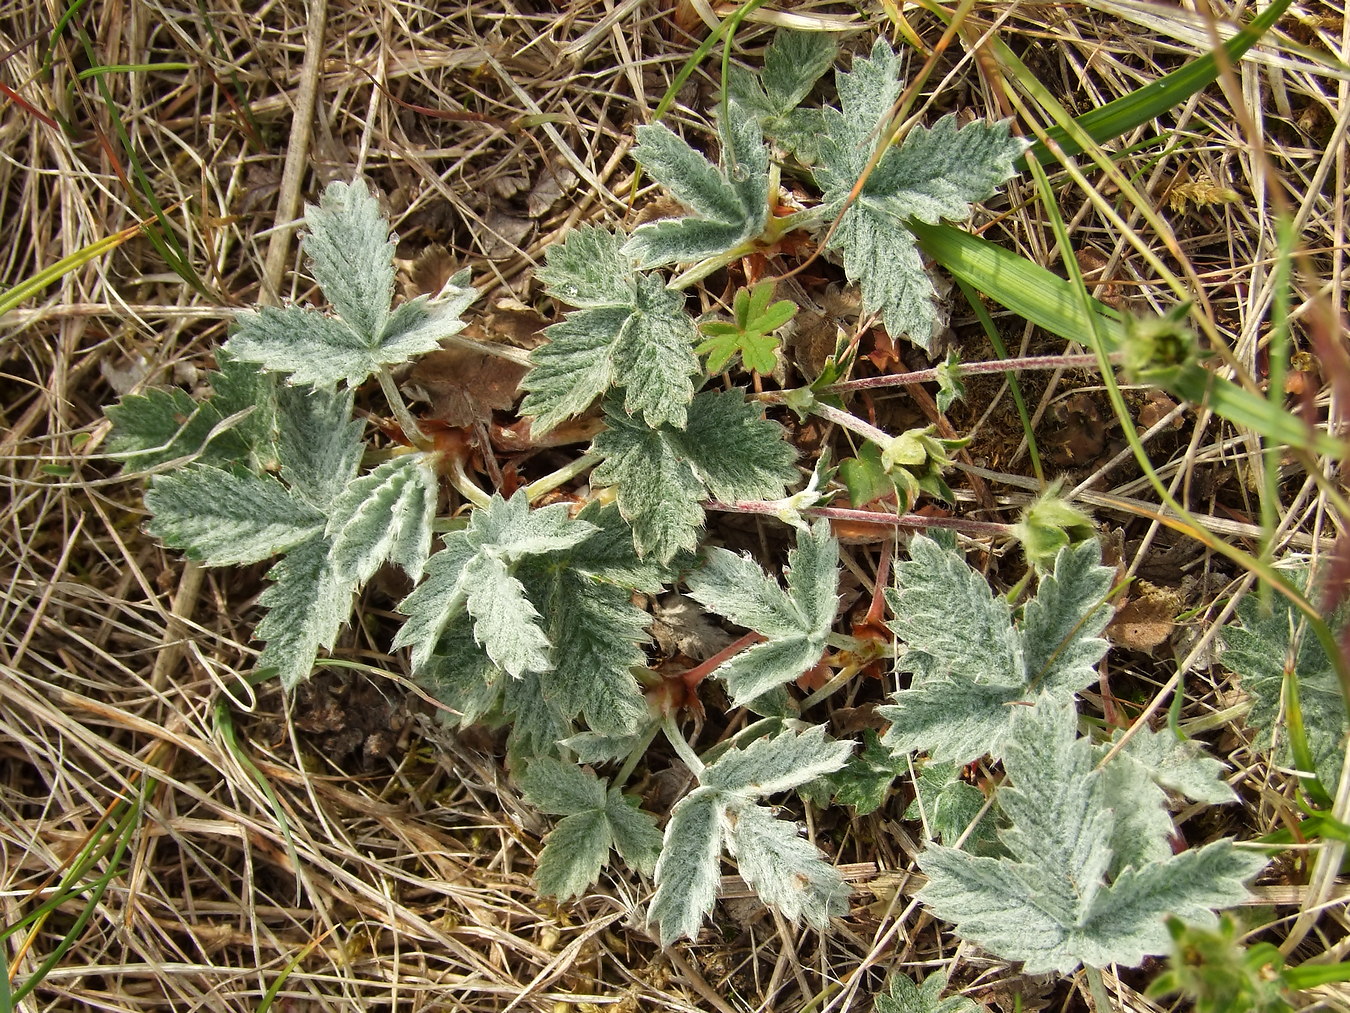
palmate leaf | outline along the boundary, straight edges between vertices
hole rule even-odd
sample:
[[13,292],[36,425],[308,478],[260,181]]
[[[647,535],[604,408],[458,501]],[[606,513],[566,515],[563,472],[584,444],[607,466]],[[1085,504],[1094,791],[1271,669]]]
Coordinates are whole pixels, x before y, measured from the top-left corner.
[[[1236,607],[1237,622],[1226,626],[1221,634],[1224,651],[1221,659],[1224,666],[1239,676],[1239,685],[1253,700],[1246,722],[1259,731],[1262,743],[1275,742],[1280,763],[1297,767],[1290,744],[1286,714],[1289,703],[1287,680],[1295,682],[1305,738],[1318,781],[1333,796],[1339,782],[1346,743],[1347,715],[1335,669],[1317,637],[1308,628],[1297,611],[1281,596],[1273,595],[1268,611],[1256,595],[1245,596]],[[1295,584],[1305,590],[1311,585],[1309,568],[1305,563],[1293,574]]]
[[414,582],[420,579],[431,548],[431,529],[439,489],[432,455],[416,453],[397,456],[347,484],[330,505],[326,534],[332,541],[332,559],[337,575],[364,584],[386,560],[399,564]]
[[146,506],[153,515],[147,529],[167,546],[178,549],[207,566],[255,563],[296,546],[323,529],[324,518],[316,509],[293,497],[278,479],[242,471],[229,471],[204,465],[192,465],[173,472],[156,476],[145,496]]
[[[1266,864],[1259,854],[1237,850],[1227,838],[1175,856],[1165,846],[1171,820],[1159,821],[1154,842],[1130,843],[1131,855],[1122,855],[1117,846],[1125,840],[1118,823],[1129,815],[1118,801],[1123,786],[1108,787],[1089,740],[1076,738],[1076,712],[1071,703],[1050,700],[1016,710],[1014,733],[1005,750],[1004,765],[1012,785],[1001,788],[997,797],[1013,825],[1000,836],[1010,855],[1000,859],[976,857],[965,852],[930,844],[918,861],[930,880],[918,896],[937,916],[956,923],[959,934],[1005,959],[1024,961],[1026,973],[1070,972],[1082,962],[1099,968],[1114,962],[1136,967],[1148,955],[1166,952],[1169,940],[1163,919],[1169,914],[1204,924],[1215,924],[1213,909],[1242,902],[1249,895],[1244,883]],[[1134,807],[1162,806],[1155,788],[1132,768],[1123,768],[1126,780],[1134,776]],[[1157,853],[1159,858],[1135,863],[1132,856]]]
[[607,429],[596,437],[590,450],[605,459],[591,474],[594,484],[616,487],[619,510],[633,530],[634,543],[641,557],[651,556],[664,565],[682,551],[695,551],[704,516],[701,501],[706,498],[722,500],[783,498],[788,484],[796,480],[795,453],[778,424],[764,419],[759,408],[747,402],[741,391],[699,393],[689,405],[687,426],[682,430],[668,424],[653,429],[629,418],[613,403],[606,406]]
[[748,289],[738,289],[733,301],[734,323],[711,321],[700,325],[700,330],[710,337],[697,347],[696,352],[707,355],[707,368],[710,373],[720,372],[735,354],[739,354],[745,368],[764,374],[771,373],[776,365],[779,340],[774,332],[786,324],[796,313],[797,305],[785,299],[770,304],[776,283],[767,279]]
[[733,99],[727,106],[727,121],[719,124],[723,164],[718,168],[661,123],[637,127],[638,146],[631,152],[635,160],[677,200],[694,212],[691,217],[639,225],[623,249],[646,269],[673,263],[688,263],[730,251],[762,234],[768,219],[769,155],[754,115]]
[[544,757],[531,763],[520,780],[527,801],[543,812],[565,816],[547,837],[536,872],[536,883],[543,894],[564,900],[581,894],[596,882],[613,849],[629,864],[645,875],[653,873],[662,842],[655,818],[639,809],[634,801],[589,772],[570,764]]
[[936,840],[951,847],[970,829],[963,846],[964,851],[979,854],[994,839],[993,820],[987,813],[972,830],[971,824],[985,807],[987,799],[979,789],[960,778],[961,769],[951,764],[930,761],[922,766],[914,780],[915,798],[904,812],[903,819],[919,821],[923,825],[925,839]]
[[1097,677],[1094,667],[1108,647],[1100,635],[1111,615],[1105,602],[1115,571],[1100,565],[1100,549],[1095,540],[1062,549],[1025,610],[1021,626],[1014,626],[1007,601],[994,595],[984,578],[969,567],[950,540],[940,542],[919,535],[910,542],[910,560],[896,565],[897,589],[886,593],[894,618],[887,623],[903,645],[896,669],[912,673],[911,686],[893,695],[894,705],[878,709],[892,724],[882,741],[896,752],[928,752],[934,760],[963,764],[985,754],[1001,757],[1011,734],[1012,705],[1043,699],[1067,700]]
[[513,570],[524,558],[562,551],[587,538],[595,529],[590,523],[570,519],[563,504],[531,510],[523,490],[506,502],[495,495],[489,505],[474,512],[467,528],[444,536],[445,547],[427,562],[427,579],[400,604],[399,611],[409,617],[395,638],[393,648],[411,646],[414,669],[423,667],[448,624],[466,611],[474,618],[474,635],[493,660],[515,677],[527,670],[550,666],[545,653],[548,642],[539,625],[539,613],[524,595],[524,590]]
[[765,135],[806,164],[816,161],[823,117],[820,110],[796,108],[834,62],[837,46],[831,34],[779,30],[765,51],[763,72],[757,75],[741,67],[730,67],[728,89],[731,98],[755,115]]
[[845,910],[848,890],[838,873],[811,844],[799,838],[797,825],[774,819],[769,808],[755,804],[755,799],[794,788],[839,769],[846,761],[853,744],[829,740],[818,725],[799,735],[790,730],[730,750],[700,774],[700,786],[676,804],[666,828],[656,872],[657,889],[648,916],[657,927],[664,946],[681,937],[695,938],[703,919],[715,902],[720,875],[720,858],[724,847],[735,856],[743,878],[766,900],[794,919],[803,918],[820,927]]
[[364,183],[333,182],[317,206],[306,206],[306,223],[310,231],[303,243],[313,274],[337,315],[333,317],[306,306],[269,307],[240,313],[226,349],[241,360],[257,363],[270,372],[290,374],[288,382],[330,387],[341,381],[354,388],[378,371],[438,348],[440,339],[456,332],[465,325],[456,317],[475,297],[464,273],[457,275],[443,303],[414,300],[392,312],[394,247],[387,220],[381,216],[377,200]]
[[799,677],[819,662],[837,611],[838,543],[831,535],[828,520],[820,519],[810,529],[799,532],[796,548],[789,553],[786,593],[752,561],[716,547],[705,552],[704,565],[687,578],[690,596],[710,609],[761,634],[766,640],[737,654],[718,667],[713,674],[726,680],[735,706],[742,706],[774,687]]
[[933,290],[907,222],[913,218],[932,224],[942,219],[965,220],[971,213],[970,205],[991,195],[998,184],[1014,175],[1013,163],[1026,151],[1027,143],[1010,135],[1008,123],[972,123],[958,130],[953,115],[945,116],[931,128],[915,127],[899,146],[888,149],[851,205],[844,209],[874,150],[876,132],[899,95],[901,61],[884,40],[877,40],[870,57],[855,60],[851,71],[836,74],[841,109],[825,109],[815,177],[823,192],[823,206],[830,215],[844,212],[829,245],[842,253],[847,276],[861,285],[865,312],[880,312],[892,337],[905,336],[924,349],[930,346],[937,324]]
[[542,434],[567,418],[585,411],[596,398],[614,386],[623,386],[623,411],[629,415],[640,415],[651,428],[664,424],[684,428],[687,406],[694,393],[693,379],[702,371],[692,347],[698,336],[693,321],[685,311],[683,294],[668,290],[660,277],[637,272],[630,257],[623,252],[623,237],[593,226],[582,226],[546,251],[547,265],[537,273],[552,296],[580,308],[546,330],[549,342],[531,353],[533,367],[521,383],[527,394],[519,410],[532,418],[531,431]]

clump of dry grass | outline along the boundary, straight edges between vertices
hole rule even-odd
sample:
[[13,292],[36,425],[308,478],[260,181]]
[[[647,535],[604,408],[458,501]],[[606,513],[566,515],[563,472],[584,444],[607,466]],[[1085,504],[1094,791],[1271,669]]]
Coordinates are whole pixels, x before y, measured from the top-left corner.
[[[661,952],[636,922],[646,888],[635,878],[616,878],[562,908],[536,897],[529,883],[545,822],[520,806],[488,738],[441,736],[400,683],[357,670],[325,673],[293,700],[244,683],[260,571],[207,572],[184,563],[142,535],[138,488],[99,459],[104,405],[134,384],[193,381],[238,305],[307,295],[293,230],[303,202],[330,180],[364,173],[387,193],[407,261],[438,245],[488,287],[486,305],[508,308],[534,298],[529,272],[544,247],[577,223],[626,215],[630,139],[706,29],[701,2],[669,12],[633,3],[565,7],[286,4],[201,10],[95,1],[55,36],[46,10],[31,4],[0,19],[3,81],[13,93],[0,124],[0,275],[6,287],[153,213],[136,180],[139,166],[202,285],[198,291],[167,269],[161,250],[145,235],[84,266],[0,322],[0,454],[7,497],[0,557],[0,922],[13,926],[60,890],[91,849],[101,849],[62,902],[6,940],[12,982],[23,983],[54,953],[30,1009],[549,1009],[573,1006],[687,1010],[864,1009],[889,968],[952,967],[954,983],[995,1008],[1075,1008],[1074,985],[1032,981],[943,937],[912,900],[915,844],[892,806],[850,825],[836,813],[819,817],[858,891],[852,916],[823,938],[769,917],[729,879],[720,936]],[[1277,258],[1276,212],[1291,214],[1304,255],[1291,315],[1305,333],[1319,307],[1345,306],[1348,84],[1324,56],[1348,51],[1343,9],[1306,6],[1279,37],[1166,123],[1172,143],[1128,163],[1155,216],[1128,205],[1111,216],[1113,193],[1096,178],[1098,201],[1058,178],[1056,195],[1104,297],[1164,308],[1158,265],[1186,280],[1238,361],[1258,364]],[[1155,688],[1186,671],[1186,717],[1213,716],[1212,742],[1235,764],[1245,804],[1223,817],[1241,838],[1270,832],[1292,814],[1293,781],[1246,741],[1234,692],[1207,654],[1225,592],[1240,574],[1147,520],[1151,495],[1092,408],[1091,377],[1036,379],[1033,416],[1043,439],[1060,433],[1082,497],[1096,496],[1128,567],[1165,584],[1185,577],[1195,623],[1172,636],[1178,659],[1126,652],[1110,680]],[[932,103],[1002,117],[1007,91],[977,43],[994,28],[1075,112],[1122,94],[1210,44],[1203,17],[1116,0],[1084,6],[976,10],[933,83]],[[1248,473],[1252,443],[1207,419],[1175,435],[1162,409],[1151,444],[1160,474],[1213,529],[1242,540],[1260,529]],[[1001,385],[987,384],[954,419],[976,436],[966,502],[1003,507],[1034,488]],[[1264,896],[1279,907],[1268,932],[1296,943],[1297,958],[1344,955],[1344,895],[1331,876],[1305,887],[1296,849]],[[1278,547],[1325,548],[1341,528],[1314,476],[1289,468]],[[987,234],[1052,265],[1052,239],[1027,191]],[[717,83],[700,72],[681,92],[670,119],[693,130],[705,123]],[[403,671],[365,628],[349,639],[344,658],[382,670]],[[1239,193],[1233,203],[1167,209],[1198,178]],[[1106,977],[1124,1009],[1158,1009],[1141,995],[1148,973]],[[192,69],[79,74],[101,65],[188,63]],[[851,567],[864,584],[876,575],[878,549],[858,546]],[[916,14],[906,26],[931,46],[942,25]],[[1314,401],[1335,417],[1342,405],[1311,375]],[[1035,351],[1031,328],[1008,337]]]

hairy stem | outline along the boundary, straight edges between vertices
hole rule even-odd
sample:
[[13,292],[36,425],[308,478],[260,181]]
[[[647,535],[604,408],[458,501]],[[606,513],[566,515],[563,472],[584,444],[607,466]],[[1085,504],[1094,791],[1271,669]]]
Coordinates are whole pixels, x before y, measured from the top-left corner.
[[892,441],[891,435],[847,412],[816,400],[808,409],[811,413],[864,437],[884,448]]
[[388,368],[381,366],[377,373],[380,385],[388,403],[405,435],[412,444],[421,450],[431,449],[432,445],[408,409]]
[[675,722],[674,714],[668,712],[663,716],[662,729],[666,737],[681,759],[696,777],[700,777],[705,769],[704,765],[683,736]]
[[[801,511],[803,516],[822,517],[847,523],[856,523],[884,527],[924,530],[931,528],[949,529],[974,537],[987,537],[1006,538],[1013,537],[1014,526],[1006,523],[977,521],[956,517],[934,517],[917,514],[894,514],[834,507],[811,507]],[[705,509],[746,514],[776,515],[780,507],[776,502],[762,501],[741,501],[730,503],[708,501],[703,504]]]
[[543,495],[560,487],[600,462],[603,458],[594,454],[584,454],[563,467],[527,485],[524,490],[527,498],[532,503]]
[[[960,377],[1000,372],[1067,369],[1097,369],[1100,364],[1096,355],[1092,354],[1036,356],[972,363],[957,363],[950,367],[950,371]],[[839,382],[819,389],[816,393],[823,395],[845,394],[860,391],[938,381],[940,366],[928,369]],[[1119,354],[1111,356],[1111,361],[1117,361]]]

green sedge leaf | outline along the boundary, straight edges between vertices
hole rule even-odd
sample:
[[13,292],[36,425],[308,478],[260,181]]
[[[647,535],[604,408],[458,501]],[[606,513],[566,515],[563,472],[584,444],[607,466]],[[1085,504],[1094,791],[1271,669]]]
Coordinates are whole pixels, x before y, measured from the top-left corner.
[[701,371],[692,346],[698,335],[680,293],[669,291],[660,277],[638,273],[622,250],[623,238],[594,227],[581,227],[547,251],[547,266],[538,273],[552,296],[581,308],[546,330],[549,342],[531,353],[533,367],[521,383],[527,394],[520,413],[532,417],[532,432],[547,432],[565,419],[585,411],[596,398],[614,386],[624,387],[623,409],[628,415],[640,415],[650,427],[668,423],[682,429],[694,390],[693,380]]
[[399,564],[414,582],[420,579],[431,548],[431,526],[434,519],[439,484],[431,455],[416,453],[397,456],[349,482],[330,507],[326,533],[333,543],[333,563],[339,576],[363,584],[387,561]]
[[695,551],[704,519],[700,500],[780,499],[797,476],[793,464],[795,453],[776,423],[764,419],[759,408],[747,402],[740,391],[699,393],[689,405],[687,426],[682,430],[668,424],[653,429],[627,417],[613,405],[606,406],[607,429],[596,437],[590,451],[605,458],[592,474],[594,484],[616,487],[619,511],[632,527],[637,552],[666,564],[682,551]]
[[707,159],[661,123],[637,127],[638,146],[631,152],[635,160],[679,202],[691,209],[693,216],[639,225],[623,249],[646,269],[673,263],[689,263],[730,251],[761,235],[768,221],[769,154],[754,116],[734,100],[727,105],[728,120],[718,125],[723,148],[721,167],[714,167]]
[[147,529],[167,546],[178,549],[207,566],[254,563],[286,551],[322,531],[324,518],[317,510],[290,495],[286,488],[275,478],[195,464],[174,472],[156,476],[144,498],[152,517]]
[[342,626],[350,619],[355,583],[336,576],[329,557],[331,543],[319,533],[289,551],[266,575],[273,583],[259,596],[259,605],[268,610],[256,627],[256,636],[266,643],[257,663],[260,669],[275,669],[284,689],[290,690],[310,676],[319,649],[332,650]]

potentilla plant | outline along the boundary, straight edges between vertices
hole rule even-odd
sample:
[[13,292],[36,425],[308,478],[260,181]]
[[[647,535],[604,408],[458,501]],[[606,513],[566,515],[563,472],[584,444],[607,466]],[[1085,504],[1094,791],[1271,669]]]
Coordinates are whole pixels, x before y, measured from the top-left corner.
[[[1044,512],[1015,530],[1036,533],[1038,587],[1020,607],[994,594],[950,539],[915,538],[888,594],[900,672],[911,678],[882,711],[891,728],[861,753],[804,719],[791,687],[807,672],[831,672],[815,703],[886,648],[835,631],[841,554],[825,505],[835,493],[875,487],[907,509],[919,495],[949,495],[940,475],[954,444],[922,431],[890,435],[846,412],[819,384],[756,397],[746,387],[709,383],[710,370],[775,371],[778,336],[795,309],[760,284],[736,296],[732,323],[691,317],[682,289],[737,258],[836,220],[828,245],[889,331],[927,349],[938,327],[933,292],[907,221],[962,220],[1008,176],[1027,146],[1004,123],[957,126],[950,115],[886,148],[854,194],[900,86],[898,58],[883,40],[836,77],[839,107],[797,108],[835,58],[827,38],[783,33],[769,49],[764,76],[734,75],[723,108],[718,165],[663,126],[639,127],[635,160],[693,213],[625,231],[582,225],[547,250],[537,278],[567,311],[533,355],[519,410],[536,439],[582,416],[599,415],[590,447],[570,467],[517,489],[484,490],[466,470],[465,441],[433,437],[406,407],[391,371],[456,335],[476,294],[460,273],[437,295],[394,304],[394,244],[376,197],[363,182],[334,182],[306,212],[303,248],[328,308],[291,305],[241,313],[200,399],[179,390],[146,391],[111,406],[113,452],[129,471],[147,474],[148,531],[207,567],[271,563],[260,602],[258,669],[293,690],[337,644],[364,587],[386,565],[401,569],[411,584],[390,649],[406,648],[414,677],[445,705],[453,723],[506,727],[508,760],[528,802],[560,819],[539,856],[539,888],[563,900],[586,892],[615,854],[657,885],[648,916],[662,943],[696,936],[716,897],[726,856],[766,902],[821,929],[848,910],[848,887],[826,857],[770,800],[798,790],[824,800],[845,784],[881,804],[890,781],[920,753],[919,817],[941,836],[919,859],[930,878],[922,899],[972,941],[1038,971],[1139,960],[1167,950],[1166,914],[1213,923],[1212,908],[1238,902],[1263,859],[1223,841],[1173,856],[1167,791],[1210,803],[1230,800],[1215,763],[1171,735],[1144,730],[1102,766],[1109,744],[1079,733],[1075,694],[1097,678],[1112,579],[1079,514],[1047,534]],[[634,603],[682,585],[692,600],[746,633],[729,649],[693,671],[665,679],[648,667],[649,615]],[[710,504],[781,517],[794,542],[781,576],[709,541]],[[785,427],[765,412],[774,403],[850,428],[870,447],[837,473],[822,460],[807,477]],[[623,789],[662,732],[690,773],[690,788],[661,822]],[[705,676],[724,682],[731,705],[759,717],[700,756],[679,727]],[[819,203],[788,216],[773,215],[784,158],[820,189]],[[1010,787],[996,789],[991,812],[955,767],[983,756],[1002,762]],[[373,429],[356,411],[357,391],[375,379],[397,424]],[[952,811],[981,820],[981,854],[961,849]],[[535,502],[590,472],[570,503]],[[959,394],[957,363],[946,363],[944,398]]]

